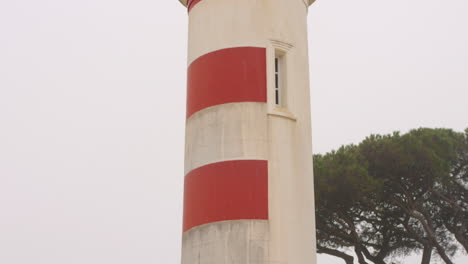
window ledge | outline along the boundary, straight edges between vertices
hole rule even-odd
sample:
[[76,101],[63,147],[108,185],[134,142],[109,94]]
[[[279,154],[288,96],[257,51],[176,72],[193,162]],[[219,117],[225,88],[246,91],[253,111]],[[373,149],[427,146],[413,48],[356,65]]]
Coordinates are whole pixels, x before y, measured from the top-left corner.
[[276,107],[272,110],[274,111],[269,112],[268,115],[271,116],[279,117],[289,119],[293,121],[297,121],[297,118],[290,112],[285,108],[281,107]]

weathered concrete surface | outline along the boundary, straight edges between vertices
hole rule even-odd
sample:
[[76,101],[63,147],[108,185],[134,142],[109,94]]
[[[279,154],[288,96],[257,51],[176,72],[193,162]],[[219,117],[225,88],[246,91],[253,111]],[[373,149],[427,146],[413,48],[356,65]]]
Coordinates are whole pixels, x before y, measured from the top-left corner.
[[262,220],[238,220],[234,221],[229,221],[213,223],[194,228],[184,233],[183,237],[182,260],[182,264],[262,264],[269,263],[268,254],[268,242],[269,238],[268,233],[268,221]]
[[245,102],[246,103],[238,103],[224,104],[207,108],[196,113],[187,120],[186,127],[185,168],[185,174],[196,168],[212,163],[229,160],[249,160],[253,159],[266,160],[268,156],[267,127],[266,104]]

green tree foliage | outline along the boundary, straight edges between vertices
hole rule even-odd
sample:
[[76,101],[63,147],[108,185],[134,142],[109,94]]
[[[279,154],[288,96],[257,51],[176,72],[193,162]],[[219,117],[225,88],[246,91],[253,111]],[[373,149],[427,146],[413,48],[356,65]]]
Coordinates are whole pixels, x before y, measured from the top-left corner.
[[329,254],[341,258],[348,264],[354,263],[354,256],[347,252],[353,250],[360,264],[369,263],[386,264],[389,260],[396,259],[412,253],[422,253],[421,264],[430,263],[432,256],[437,254],[445,263],[452,264],[451,257],[459,250],[468,251],[468,130],[463,133],[458,133],[448,129],[425,129],[421,128],[402,135],[398,133],[382,136],[373,134],[358,145],[349,145],[327,154],[314,156],[314,170],[316,194],[317,248],[319,253]]

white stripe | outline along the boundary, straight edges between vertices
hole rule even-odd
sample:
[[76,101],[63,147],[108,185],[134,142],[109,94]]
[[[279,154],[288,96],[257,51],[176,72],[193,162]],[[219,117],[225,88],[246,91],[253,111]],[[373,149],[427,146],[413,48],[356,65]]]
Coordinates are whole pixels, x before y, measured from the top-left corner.
[[186,129],[185,164],[185,174],[197,168],[211,163],[230,160],[267,160],[268,156],[267,127],[266,103],[244,102],[242,103],[233,103],[218,105],[204,109],[194,114],[187,120]]
[[184,233],[183,237],[182,264],[261,264],[268,263],[268,242],[269,240],[268,221],[264,220],[237,220],[231,221],[216,222],[194,228]]
[[[303,40],[306,29],[306,23],[302,23],[307,13],[307,8],[301,0],[265,0],[261,1],[243,0],[203,0],[198,3],[196,8],[193,8],[189,14],[189,39],[188,62],[189,65],[197,58],[210,52],[226,48],[251,46],[249,47],[267,47],[270,39],[279,39],[294,44],[298,41],[306,43]],[[299,27],[291,27],[290,25],[301,25]],[[301,20],[302,24],[296,22]]]

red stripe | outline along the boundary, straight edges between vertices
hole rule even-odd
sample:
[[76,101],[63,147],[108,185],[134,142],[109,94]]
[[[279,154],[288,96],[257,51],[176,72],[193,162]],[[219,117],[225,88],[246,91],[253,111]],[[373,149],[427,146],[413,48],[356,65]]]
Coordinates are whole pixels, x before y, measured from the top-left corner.
[[188,0],[187,7],[188,5],[188,11],[190,12],[191,9],[202,0]]
[[240,102],[266,102],[266,49],[254,47],[241,47],[224,49],[209,53],[199,58],[192,63],[188,70],[187,112],[187,118],[198,111],[211,106],[227,103]]
[[184,210],[183,230],[184,232],[194,227],[213,222],[229,220],[252,219],[268,219],[268,169],[266,160],[239,160],[235,161],[228,161],[210,164],[194,170],[185,177]]

